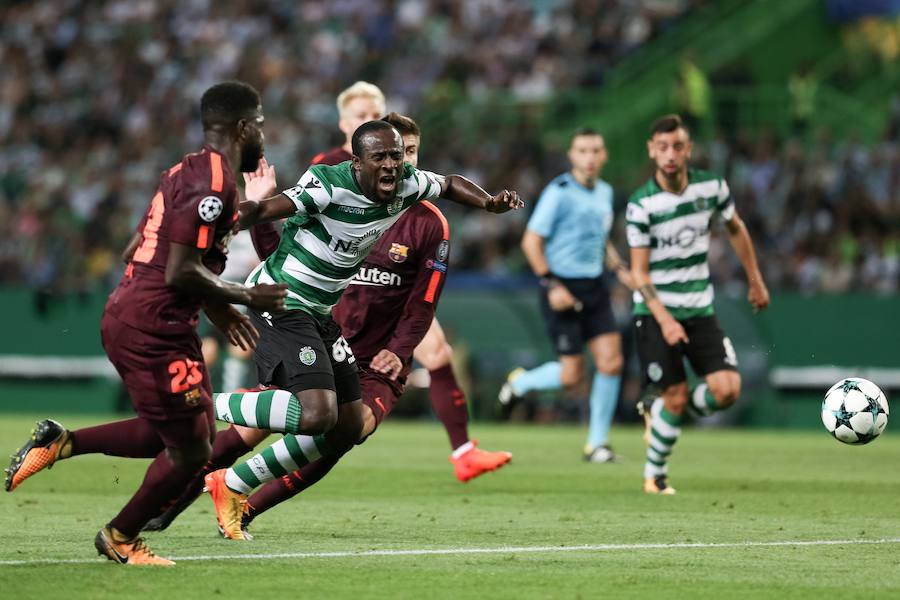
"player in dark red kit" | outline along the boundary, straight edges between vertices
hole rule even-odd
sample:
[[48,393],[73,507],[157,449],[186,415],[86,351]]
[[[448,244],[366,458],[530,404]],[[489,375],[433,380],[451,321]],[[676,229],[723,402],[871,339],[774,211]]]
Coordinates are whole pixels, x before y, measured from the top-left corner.
[[11,492],[27,478],[65,458],[81,454],[97,453],[137,458],[154,458],[138,491],[117,516],[98,532],[94,544],[101,555],[121,564],[171,565],[175,563],[155,555],[137,535],[146,522],[159,514],[178,497],[209,458],[215,433],[209,377],[202,358],[196,327],[201,306],[233,343],[251,348],[260,334],[230,303],[244,304],[266,312],[283,309],[286,290],[284,284],[248,287],[223,281],[217,275],[224,268],[228,241],[237,228],[239,200],[233,167],[243,172],[255,170],[263,155],[263,118],[259,95],[250,85],[230,81],[208,88],[200,101],[205,140],[203,148],[162,173],[157,191],[126,252],[128,263],[124,276],[108,299],[100,326],[104,349],[125,383],[138,416],[124,421],[71,431],[50,419],[40,422],[27,443],[14,455],[6,476],[6,489]]
[[[357,360],[365,416],[361,439],[369,436],[389,413],[402,393],[411,368],[413,353],[431,327],[446,273],[449,255],[449,227],[440,210],[431,203],[425,202],[411,208],[376,244],[332,313]],[[304,490],[323,478],[340,459],[339,454],[323,457],[266,484],[250,497],[242,524],[244,528],[257,515]],[[465,403],[456,404],[449,416],[432,401],[453,440],[454,432],[470,447],[463,462],[470,477],[497,469],[511,460],[510,452],[484,452],[468,440],[467,427],[468,417]],[[204,471],[227,467],[267,437],[269,431],[233,425],[217,438],[212,459]],[[384,118],[402,134],[405,151],[404,160],[416,167],[420,140],[418,127],[412,119],[393,113]],[[164,529],[197,497],[202,477],[198,477],[188,493],[169,511],[153,522],[152,529]],[[257,248],[263,256],[268,256],[278,245],[278,233],[258,228]],[[244,530],[244,540],[250,535]]]

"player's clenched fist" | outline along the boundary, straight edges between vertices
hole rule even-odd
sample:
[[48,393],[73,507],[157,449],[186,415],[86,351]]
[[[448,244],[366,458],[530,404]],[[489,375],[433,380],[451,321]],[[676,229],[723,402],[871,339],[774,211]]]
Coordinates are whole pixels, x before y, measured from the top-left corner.
[[512,210],[516,210],[524,207],[524,203],[519,197],[516,191],[512,191],[505,190],[493,196],[487,203],[485,210],[494,213],[503,213]]
[[287,284],[283,283],[277,284],[259,284],[253,287],[249,288],[250,300],[248,306],[260,312],[282,312],[285,308],[285,299],[287,296]]

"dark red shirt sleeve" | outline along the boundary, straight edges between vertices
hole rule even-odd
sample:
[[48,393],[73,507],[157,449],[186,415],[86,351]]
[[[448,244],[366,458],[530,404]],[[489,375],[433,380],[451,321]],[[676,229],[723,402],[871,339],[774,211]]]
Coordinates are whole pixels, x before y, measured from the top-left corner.
[[433,208],[437,218],[428,220],[428,229],[419,233],[424,243],[420,254],[418,275],[409,296],[393,335],[386,348],[400,357],[411,356],[427,332],[434,318],[437,303],[443,288],[446,276],[449,254],[449,228],[443,216],[437,208]]
[[266,260],[277,248],[280,242],[280,235],[274,223],[270,222],[266,222],[254,225],[250,229],[251,239],[255,250],[260,260]]
[[215,224],[223,215],[231,221],[233,212],[235,187],[233,182],[225,181],[225,171],[222,156],[210,151],[205,158],[200,158],[181,170],[181,178],[182,200],[169,207],[175,214],[165,216],[169,225],[169,241],[207,250],[212,246],[214,240]]

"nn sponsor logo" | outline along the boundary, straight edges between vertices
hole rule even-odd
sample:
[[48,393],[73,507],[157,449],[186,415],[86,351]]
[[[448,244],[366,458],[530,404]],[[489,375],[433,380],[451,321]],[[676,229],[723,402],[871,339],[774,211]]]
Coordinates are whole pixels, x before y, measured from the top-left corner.
[[686,226],[673,235],[668,237],[656,237],[659,241],[659,248],[664,248],[677,246],[686,249],[691,247],[698,237],[705,235],[710,230],[707,228],[697,228]]

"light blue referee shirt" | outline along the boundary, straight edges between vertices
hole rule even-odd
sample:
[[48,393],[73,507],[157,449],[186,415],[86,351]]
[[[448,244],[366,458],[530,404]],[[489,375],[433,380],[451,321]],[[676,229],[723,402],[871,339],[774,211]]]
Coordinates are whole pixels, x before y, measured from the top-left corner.
[[602,275],[606,241],[613,223],[613,189],[607,182],[598,179],[592,189],[585,188],[568,172],[555,177],[543,191],[526,227],[544,239],[544,252],[551,272],[555,275],[567,278],[594,278]]

